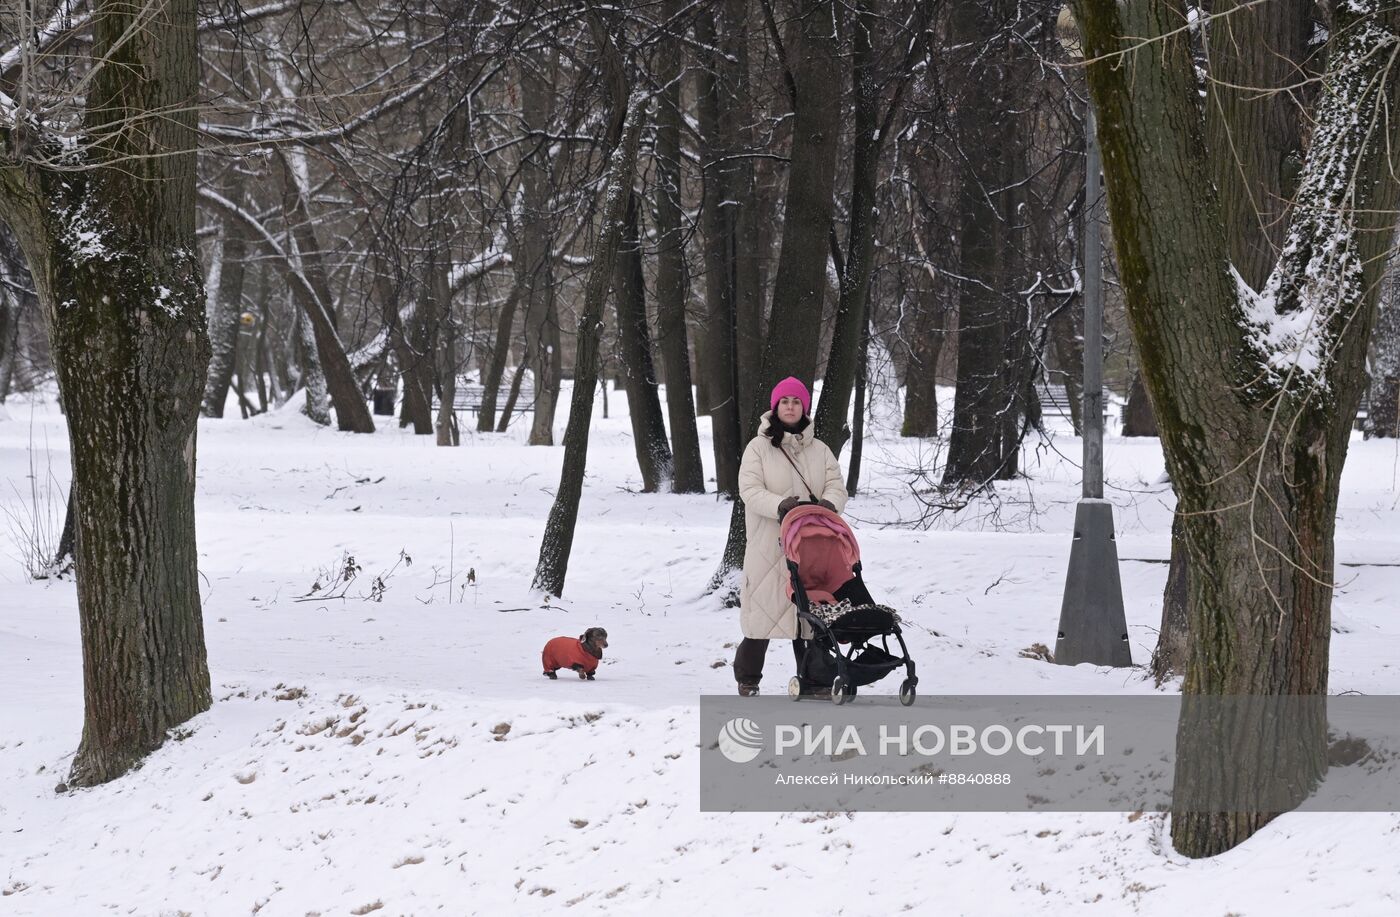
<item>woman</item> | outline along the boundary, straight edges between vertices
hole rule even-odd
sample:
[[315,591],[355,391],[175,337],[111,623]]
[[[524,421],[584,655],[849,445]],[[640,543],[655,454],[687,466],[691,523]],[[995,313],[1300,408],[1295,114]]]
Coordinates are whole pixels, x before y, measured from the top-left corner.
[[743,637],[736,652],[733,668],[740,696],[757,696],[769,640],[773,638],[792,639],[795,657],[800,661],[802,649],[795,607],[786,592],[789,576],[780,542],[781,517],[800,503],[814,501],[839,513],[848,499],[838,463],[829,448],[813,436],[810,419],[811,395],[799,379],[787,377],[772,389],[769,412],[762,416],[757,435],[746,447],[738,474],[739,493],[745,507],[746,543],[741,594],[741,626]]

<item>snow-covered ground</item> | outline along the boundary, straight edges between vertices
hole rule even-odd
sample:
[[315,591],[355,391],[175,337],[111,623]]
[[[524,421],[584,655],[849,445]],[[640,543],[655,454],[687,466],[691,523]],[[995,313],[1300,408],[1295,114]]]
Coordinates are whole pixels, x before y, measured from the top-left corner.
[[[1122,814],[701,814],[698,809],[698,695],[729,692],[738,613],[701,594],[722,546],[730,511],[712,496],[641,495],[622,394],[610,393],[611,420],[595,419],[586,490],[564,598],[547,606],[528,589],[563,450],[523,446],[523,428],[504,435],[467,434],[462,449],[441,449],[388,425],[372,437],[315,428],[291,409],[252,421],[200,421],[199,543],[214,706],[128,777],[97,789],[56,794],[81,733],[81,658],[72,583],[28,582],[14,533],[38,511],[60,514],[69,466],[62,418],[50,402],[10,401],[0,424],[0,690],[0,914],[516,914],[549,911],[774,914],[1061,914],[1084,905],[1102,914],[1400,914],[1400,815],[1288,814],[1224,857],[1192,862],[1172,853],[1163,817]],[[1067,433],[1026,446],[1027,480],[1004,486],[1000,500],[910,527],[920,514],[905,471],[936,451],[878,430],[866,446],[865,491],[851,503],[872,592],[904,613],[924,693],[1145,693],[1157,690],[1141,671],[1057,667],[1018,654],[1037,641],[1053,646],[1078,485],[1079,441]],[[1344,480],[1331,684],[1334,691],[1400,694],[1400,513],[1396,443],[1354,441]],[[1114,503],[1132,649],[1138,663],[1148,660],[1160,612],[1171,504],[1157,441],[1114,438],[1107,445],[1108,496]],[[546,639],[603,624],[612,644],[595,682],[540,677],[539,651]],[[341,599],[307,595],[343,567],[347,553],[362,570]],[[775,642],[764,692],[781,692],[791,655]]]

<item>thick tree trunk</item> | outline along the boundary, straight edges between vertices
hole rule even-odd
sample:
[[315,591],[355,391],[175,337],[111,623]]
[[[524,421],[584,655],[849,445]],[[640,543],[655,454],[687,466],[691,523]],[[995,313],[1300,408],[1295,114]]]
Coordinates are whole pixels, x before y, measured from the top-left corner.
[[1186,559],[1187,551],[1183,517],[1178,513],[1173,513],[1171,553],[1158,640],[1151,659],[1151,671],[1158,685],[1170,677],[1185,674],[1189,649],[1187,607],[1189,592]]
[[[701,219],[706,311],[704,356],[707,360],[703,374],[707,407],[711,420],[717,491],[737,499],[737,474],[743,439],[738,387],[737,318],[735,295],[734,230],[733,194],[729,186],[734,177],[732,167],[724,161],[734,142],[726,128],[732,126],[733,118],[723,108],[731,100],[722,75],[728,72],[719,53],[704,54],[698,80],[697,117],[705,158]],[[708,48],[717,48],[719,39],[713,12],[701,11],[696,17],[695,32],[698,43]]]
[[[784,205],[783,232],[760,371],[749,412],[756,417],[768,408],[765,396],[777,382],[788,376],[811,381],[816,375],[834,199],[835,172],[841,107],[830,103],[841,90],[839,51],[840,19],[837,5],[829,0],[797,0],[786,49],[795,96],[791,161]],[[737,506],[731,517],[724,554],[711,582],[712,590],[729,580],[731,571],[743,562],[744,515]]]
[[[1313,30],[1314,3],[1309,0],[1280,0],[1263,7],[1234,0],[1221,0],[1209,27],[1205,44],[1208,71],[1205,134],[1232,266],[1254,290],[1264,287],[1284,240],[1289,204],[1295,193],[1303,156],[1303,124],[1301,104],[1312,93],[1304,67]],[[1188,642],[1186,602],[1190,560],[1174,519],[1171,564],[1158,647],[1153,655],[1178,674],[1184,670],[1184,649]],[[1139,376],[1130,395],[1123,435],[1158,435],[1155,416]]]
[[[1361,393],[1360,365],[1373,320],[1381,259],[1394,237],[1391,219],[1400,188],[1385,159],[1398,139],[1359,113],[1393,110],[1400,99],[1388,62],[1400,39],[1400,10],[1358,0],[1336,7],[1323,90],[1312,116],[1313,134],[1282,251],[1266,285],[1267,301],[1239,282],[1227,258],[1226,222],[1201,138],[1202,116],[1181,3],[1164,1],[1126,5],[1107,0],[1077,0],[1075,10],[1086,44],[1090,90],[1099,113],[1109,205],[1128,311],[1177,493],[1192,574],[1188,578],[1189,655],[1183,692],[1189,695],[1323,696],[1327,691],[1335,516],[1352,415]],[[1326,770],[1326,719],[1315,715],[1294,719],[1284,735],[1258,723],[1219,736],[1183,727],[1178,735],[1177,792],[1196,790],[1220,778],[1219,761],[1245,794],[1259,786],[1251,775],[1266,772],[1289,781],[1294,791],[1287,804],[1248,804],[1233,812],[1173,810],[1172,842],[1186,856],[1208,856],[1230,849],[1305,796]],[[1302,327],[1310,336],[1299,341],[1286,329]]]
[[[554,445],[553,426],[562,375],[561,338],[553,272],[550,192],[551,186],[548,141],[541,139],[521,166],[523,195],[522,234],[521,251],[529,276],[526,292],[525,337],[526,341],[526,360],[534,375],[535,403],[529,445]],[[552,81],[537,68],[549,65],[542,57],[523,68],[521,77],[523,116],[526,128],[543,136],[548,132]]]
[[[784,207],[783,234],[773,286],[773,297],[757,390],[753,397],[763,400],[773,385],[789,375],[810,382],[816,375],[834,199],[835,172],[841,109],[830,101],[840,95],[842,82],[839,55],[840,7],[829,0],[795,0],[793,14],[796,18],[786,47],[796,91],[791,157]],[[757,412],[768,409],[765,401],[755,406]]]
[[[726,210],[732,235],[733,353],[737,416],[737,445],[740,455],[748,435],[758,427],[755,406],[765,393],[758,393],[763,341],[764,296],[761,266],[768,253],[771,205],[758,183],[754,159],[744,156],[729,161],[724,186],[730,198]],[[749,52],[751,37],[762,33],[757,8],[747,0],[725,0],[723,41],[726,53],[719,61],[725,95],[725,134],[732,154],[760,148],[756,127],[761,118],[755,114]]]
[[1141,373],[1135,373],[1129,395],[1122,424],[1122,435],[1126,437],[1154,437],[1159,435],[1155,417],[1146,387],[1143,383]]
[[[692,387],[686,310],[689,288],[684,247],[681,175],[681,91],[680,82],[681,48],[678,44],[662,59],[658,79],[667,89],[660,94],[657,116],[655,161],[658,180],[654,208],[657,233],[656,291],[658,324],[658,345],[667,392],[666,406],[670,429],[672,456],[672,491],[676,493],[704,493],[704,479]],[[679,0],[668,0],[667,14],[674,15],[679,11]]]
[[636,194],[631,192],[628,197],[621,247],[617,254],[614,275],[614,300],[618,321],[622,369],[628,398],[629,412],[635,450],[645,492],[657,492],[669,484],[672,459],[659,397],[652,354],[645,296],[645,281],[642,262],[640,223],[640,204]]
[[[578,344],[572,400],[564,438],[564,457],[560,483],[547,521],[533,583],[533,587],[555,597],[563,593],[583,483],[594,394],[599,366],[600,327],[606,296],[625,229],[627,205],[634,173],[647,96],[637,91],[627,99],[624,118],[611,152],[604,184],[600,231],[584,289],[584,304],[578,322]],[[613,89],[614,106],[621,102],[622,93]]]
[[874,267],[874,250],[877,222],[876,195],[881,153],[913,71],[913,64],[923,48],[922,18],[916,20],[910,50],[900,71],[883,124],[875,68],[877,56],[872,44],[872,34],[877,25],[877,0],[857,0],[852,20],[853,30],[852,76],[855,102],[855,129],[848,243],[840,278],[839,299],[828,359],[825,368],[821,399],[815,417],[816,434],[838,457],[850,433],[847,422],[851,393],[868,338],[867,303]]
[[[959,228],[960,276],[957,384],[944,484],[978,488],[1015,475],[1030,361],[1025,316],[1026,304],[1013,292],[1023,285],[1017,282],[1017,214],[1026,163],[1014,98],[1024,87],[1021,61],[1014,56],[1020,45],[1004,34],[1016,23],[1017,6],[1009,0],[984,5],[964,4],[952,11],[951,28],[960,46],[976,50],[979,58],[965,75],[955,117],[960,156]],[[999,150],[991,160],[978,155],[981,150]]]
[[[84,679],[84,729],[69,783],[90,786],[119,777],[164,741],[168,730],[210,707],[211,698],[201,615],[194,515],[196,423],[209,355],[195,228],[195,130],[198,82],[195,0],[175,0],[149,9],[101,0],[94,7],[91,55],[96,63],[85,88],[88,109],[76,149],[39,135],[30,141],[47,147],[44,163],[77,163],[89,167],[57,173],[49,165],[10,160],[0,165],[0,211],[19,236],[48,318],[58,379],[67,418],[76,492],[81,495],[76,521],[77,585]],[[0,127],[0,146],[14,151],[7,128]]]
[[949,310],[944,307],[937,292],[919,284],[910,294],[915,302],[904,375],[905,398],[901,437],[934,437],[938,433],[937,369],[947,331],[946,326]]

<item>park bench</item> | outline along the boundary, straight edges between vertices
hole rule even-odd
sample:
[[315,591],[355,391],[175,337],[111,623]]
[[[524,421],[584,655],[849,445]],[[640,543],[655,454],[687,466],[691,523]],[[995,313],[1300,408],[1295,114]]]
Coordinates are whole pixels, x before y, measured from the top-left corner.
[[[485,386],[481,384],[459,377],[457,381],[453,402],[453,413],[469,412],[474,415],[478,414],[485,394]],[[535,394],[533,385],[528,379],[523,381],[514,408],[515,413],[533,409]],[[509,394],[509,379],[504,377],[497,393],[496,406],[498,411],[503,409]],[[436,412],[439,402],[435,391],[432,403],[432,410]]]

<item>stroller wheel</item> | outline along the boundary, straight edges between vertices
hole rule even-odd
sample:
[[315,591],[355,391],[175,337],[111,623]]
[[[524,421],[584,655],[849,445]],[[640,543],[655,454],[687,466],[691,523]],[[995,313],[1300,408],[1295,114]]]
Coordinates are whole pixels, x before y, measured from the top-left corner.
[[801,682],[799,678],[795,676],[789,680],[787,687],[787,692],[790,699],[796,701],[800,699],[801,693]]
[[846,681],[843,677],[837,676],[833,682],[831,694],[832,701],[837,705],[842,705],[846,703],[855,692],[847,687]]
[[900,688],[899,697],[900,703],[905,706],[910,706],[915,702],[916,692],[915,684],[909,679],[905,679],[902,683]]

